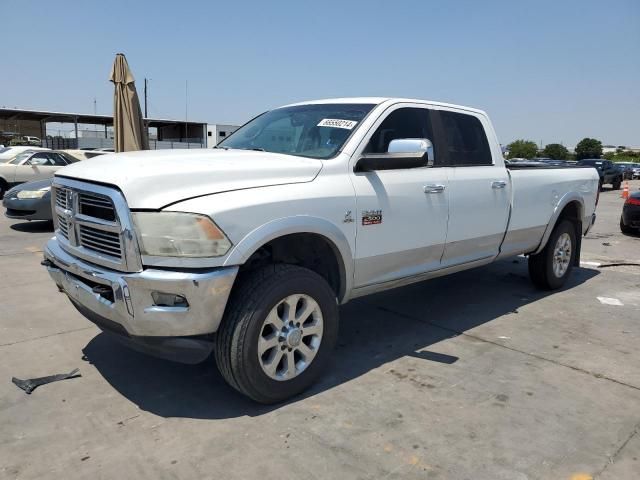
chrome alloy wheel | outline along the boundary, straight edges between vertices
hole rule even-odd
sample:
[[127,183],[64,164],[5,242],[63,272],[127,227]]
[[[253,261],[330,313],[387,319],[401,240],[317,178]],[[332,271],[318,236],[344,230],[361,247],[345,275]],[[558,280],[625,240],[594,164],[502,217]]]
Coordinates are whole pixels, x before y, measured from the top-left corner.
[[288,296],[276,304],[271,310],[263,323],[258,341],[258,352],[259,362],[263,371],[271,378],[278,381],[290,380],[302,373],[312,362],[318,352],[321,343],[323,332],[323,319],[321,310],[318,304],[312,297],[302,294],[295,294]]
[[554,274],[557,278],[561,278],[566,272],[569,266],[569,262],[571,261],[572,249],[571,238],[568,233],[564,233],[559,236],[554,248],[553,257],[553,270]]

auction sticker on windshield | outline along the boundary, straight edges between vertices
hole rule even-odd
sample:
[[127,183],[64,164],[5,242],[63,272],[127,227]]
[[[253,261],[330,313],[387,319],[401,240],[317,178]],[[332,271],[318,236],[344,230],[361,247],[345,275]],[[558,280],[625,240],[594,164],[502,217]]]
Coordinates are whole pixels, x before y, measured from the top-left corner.
[[341,128],[350,130],[353,129],[358,122],[350,120],[338,119],[323,119],[318,123],[317,127],[324,127]]

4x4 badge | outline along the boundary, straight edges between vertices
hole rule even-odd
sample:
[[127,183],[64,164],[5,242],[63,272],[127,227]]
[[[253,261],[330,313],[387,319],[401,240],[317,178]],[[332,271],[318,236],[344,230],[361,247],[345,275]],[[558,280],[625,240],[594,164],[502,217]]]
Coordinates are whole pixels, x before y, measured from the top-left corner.
[[373,225],[382,223],[382,210],[363,210],[362,213],[362,225]]

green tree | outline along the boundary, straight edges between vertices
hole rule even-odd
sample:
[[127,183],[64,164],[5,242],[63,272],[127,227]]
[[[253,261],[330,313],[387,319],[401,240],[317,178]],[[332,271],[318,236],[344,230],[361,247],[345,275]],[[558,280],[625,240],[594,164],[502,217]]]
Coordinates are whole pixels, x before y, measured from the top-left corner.
[[556,143],[552,143],[545,146],[544,150],[542,152],[542,156],[550,158],[556,160],[565,160],[569,157],[569,152],[567,148],[560,144]]
[[509,153],[507,158],[525,158],[529,159],[535,157],[538,149],[536,143],[530,140],[518,139],[507,146]]
[[589,158],[600,158],[602,155],[602,143],[598,140],[590,138],[583,138],[576,146],[575,151],[577,160]]

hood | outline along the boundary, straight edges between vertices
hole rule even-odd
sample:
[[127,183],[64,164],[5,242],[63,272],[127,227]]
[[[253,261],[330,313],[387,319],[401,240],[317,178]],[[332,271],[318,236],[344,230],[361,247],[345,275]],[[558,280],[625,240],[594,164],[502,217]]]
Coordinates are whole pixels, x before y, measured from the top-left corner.
[[59,176],[113,185],[119,188],[127,200],[129,207],[135,209],[159,209],[167,205],[189,198],[234,190],[312,181],[322,168],[322,161],[274,153],[240,150],[205,149],[191,150],[164,150],[129,152],[105,155],[82,161],[62,168],[55,175]]
[[25,190],[29,191],[30,190],[38,190],[46,188],[51,186],[53,179],[49,178],[50,179],[39,180],[20,184],[12,188],[11,190],[16,192]]

